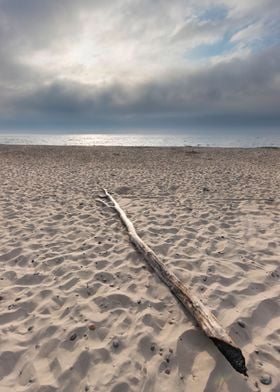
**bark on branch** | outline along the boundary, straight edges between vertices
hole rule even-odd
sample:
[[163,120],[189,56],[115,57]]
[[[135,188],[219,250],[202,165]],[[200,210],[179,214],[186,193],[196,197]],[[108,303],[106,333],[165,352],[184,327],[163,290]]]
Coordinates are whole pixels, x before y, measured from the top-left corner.
[[142,254],[147,262],[182,304],[184,308],[190,311],[206,335],[210,338],[220,351],[230,363],[235,370],[247,376],[247,370],[244,357],[241,350],[236,346],[225,330],[219,323],[215,316],[205,306],[199,299],[195,297],[185,285],[176,277],[174,273],[168,270],[153,251],[138,235],[132,223],[128,218],[125,213],[117,202],[108,191],[104,189],[105,195],[112,203],[114,208],[118,213],[121,220],[127,229],[130,240],[135,246],[138,251]]

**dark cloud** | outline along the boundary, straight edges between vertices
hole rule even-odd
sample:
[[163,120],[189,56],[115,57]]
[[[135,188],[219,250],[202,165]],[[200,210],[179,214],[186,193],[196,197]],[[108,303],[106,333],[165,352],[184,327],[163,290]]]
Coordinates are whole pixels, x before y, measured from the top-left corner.
[[280,78],[280,48],[273,48],[243,60],[237,59],[217,64],[210,69],[206,68],[190,74],[182,71],[178,74],[167,73],[159,78],[134,86],[123,83],[117,83],[99,87],[67,81],[53,83],[47,86],[41,86],[19,96],[15,96],[11,102],[15,116],[18,112],[22,116],[48,119],[54,117],[66,122],[74,117],[83,125],[83,119],[94,121],[97,116],[100,122],[101,118],[124,116],[128,118],[141,116],[158,119],[168,117],[179,117],[185,120],[190,119],[221,118],[224,123],[227,113],[232,120],[235,116],[246,119],[246,122],[255,122],[254,118],[262,116],[268,120],[270,115],[274,121],[278,118],[280,95],[279,86],[274,82]]

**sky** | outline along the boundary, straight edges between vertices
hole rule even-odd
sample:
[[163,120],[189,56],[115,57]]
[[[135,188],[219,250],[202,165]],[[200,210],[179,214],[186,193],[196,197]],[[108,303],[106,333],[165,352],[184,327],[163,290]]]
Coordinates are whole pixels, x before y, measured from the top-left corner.
[[186,130],[190,128],[253,129],[273,127],[280,130],[280,8],[279,0],[114,0],[0,0],[0,131],[56,131],[95,132],[143,129],[156,130]]

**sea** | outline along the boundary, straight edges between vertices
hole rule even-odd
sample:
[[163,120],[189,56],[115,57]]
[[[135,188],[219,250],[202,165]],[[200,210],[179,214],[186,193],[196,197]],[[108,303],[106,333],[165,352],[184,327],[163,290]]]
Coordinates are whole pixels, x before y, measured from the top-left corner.
[[0,134],[0,144],[13,145],[42,145],[65,146],[151,146],[162,147],[171,146],[218,147],[234,147],[245,148],[268,147],[280,147],[280,129],[271,133],[261,132],[257,133],[251,132],[220,132],[187,132],[175,134],[164,133],[152,134],[144,133],[140,134],[111,134],[107,133],[75,134],[59,134],[29,133],[24,134],[8,133]]

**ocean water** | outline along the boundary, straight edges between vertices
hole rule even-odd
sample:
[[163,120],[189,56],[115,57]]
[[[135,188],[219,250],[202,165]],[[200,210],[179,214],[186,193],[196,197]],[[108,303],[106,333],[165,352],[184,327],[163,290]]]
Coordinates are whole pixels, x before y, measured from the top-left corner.
[[160,147],[169,146],[197,146],[220,147],[242,147],[246,148],[270,146],[273,147],[280,147],[280,131],[272,134],[267,134],[259,135],[253,134],[217,133],[184,133],[171,135],[165,134],[156,134],[152,135],[144,134],[53,134],[0,134],[0,144],[23,145],[44,145],[67,146],[156,146]]

